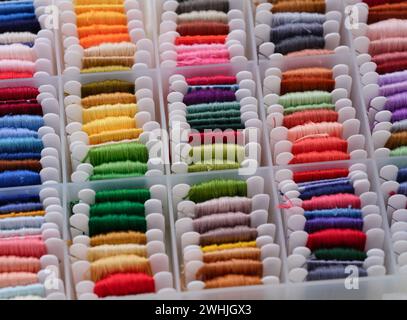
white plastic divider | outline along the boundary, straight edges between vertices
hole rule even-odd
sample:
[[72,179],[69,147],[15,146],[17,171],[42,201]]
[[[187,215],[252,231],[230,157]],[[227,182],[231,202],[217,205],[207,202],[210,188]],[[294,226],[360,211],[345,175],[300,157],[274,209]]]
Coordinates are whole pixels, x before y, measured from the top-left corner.
[[57,32],[51,28],[53,20],[52,10],[47,10],[48,7],[52,5],[52,1],[48,0],[39,0],[33,2],[35,9],[35,14],[41,28],[41,29],[37,34],[35,38],[33,47],[31,49],[34,53],[36,60],[34,63],[34,67],[35,71],[33,75],[34,78],[47,78],[58,74],[57,63],[54,49]]

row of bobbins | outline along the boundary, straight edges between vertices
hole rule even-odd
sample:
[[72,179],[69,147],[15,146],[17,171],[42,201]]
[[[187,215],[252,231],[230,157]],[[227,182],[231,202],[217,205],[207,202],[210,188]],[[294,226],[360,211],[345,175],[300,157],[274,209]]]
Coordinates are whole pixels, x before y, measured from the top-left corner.
[[156,119],[153,89],[153,79],[149,76],[142,76],[124,80],[113,79],[83,83],[76,80],[67,81],[64,86],[66,96],[64,100],[66,114],[68,123],[66,127],[73,171],[71,178],[74,182],[146,175],[161,175],[164,170],[164,163],[162,151],[162,143],[160,135],[160,126]]
[[386,165],[381,168],[379,173],[381,185],[381,190],[384,195],[388,219],[390,223],[391,241],[392,239],[393,250],[396,256],[397,264],[401,273],[405,274],[407,270],[407,196],[406,186],[407,184],[407,171],[404,163],[400,163],[396,165],[392,164]]
[[15,82],[14,86],[0,88],[0,99],[2,103],[2,110],[0,114],[0,188],[34,185],[49,183],[57,183],[61,181],[60,164],[60,128],[59,105],[57,99],[57,92],[54,86],[50,84],[45,84],[38,87],[30,85],[23,86]]
[[64,73],[74,75],[83,72],[89,73],[133,70],[137,67],[148,68],[154,66],[154,52],[152,40],[148,39],[144,27],[143,6],[139,1],[117,0],[113,2],[105,0],[99,0],[90,2],[84,1],[61,1],[58,5],[60,13],[64,52]]
[[365,2],[350,1],[359,21],[358,28],[352,29],[359,68],[362,79],[363,93],[371,126],[375,155],[380,158],[406,155],[406,143],[404,138],[406,133],[405,123],[407,118],[405,106],[407,71],[407,66],[405,62],[407,46],[407,40],[405,33],[407,26],[405,18],[407,3],[402,1],[395,3],[363,1]]
[[259,59],[267,59],[276,54],[281,55],[296,56],[341,53],[348,52],[347,46],[341,46],[340,30],[342,22],[342,3],[338,1],[326,0],[322,0],[317,4],[312,1],[307,2],[279,1],[260,1],[255,9],[255,27],[254,32],[256,43],[258,49]]
[[195,290],[279,283],[281,267],[280,247],[276,242],[276,226],[272,223],[268,213],[270,202],[269,195],[264,193],[264,179],[258,175],[245,179],[220,179],[204,181],[192,185],[186,184],[175,185],[172,190],[174,207],[177,213],[177,219],[175,224],[177,244],[181,253],[183,268],[184,280],[183,285],[186,290]]
[[0,299],[44,299],[61,300],[66,299],[64,284],[61,280],[64,276],[63,267],[65,252],[65,244],[62,238],[64,218],[60,195],[57,189],[47,187],[41,190],[33,189],[15,191],[2,193],[0,199]]
[[130,298],[135,295],[157,293],[162,294],[174,292],[173,276],[170,270],[169,259],[166,253],[165,239],[165,219],[163,213],[167,199],[167,190],[164,185],[156,184],[149,188],[105,189],[96,191],[92,189],[83,189],[79,191],[77,196],[79,200],[72,203],[72,215],[70,219],[70,228],[73,242],[69,249],[74,283],[78,299],[94,299],[118,296],[125,298]]
[[245,1],[232,1],[228,0],[214,1],[190,0],[186,1],[162,0],[159,42],[159,50],[162,67],[191,66],[195,65],[222,64],[231,62],[244,63],[248,61],[245,55],[246,35],[246,24],[244,19]]
[[270,130],[270,141],[274,163],[280,165],[353,159],[365,159],[368,154],[364,151],[365,137],[359,133],[360,127],[360,121],[356,118],[356,111],[349,98],[351,93],[352,79],[349,75],[349,65],[332,62],[314,57],[305,58],[299,62],[294,60],[290,62],[291,58],[283,59],[276,57],[270,61],[264,74],[263,87],[264,100],[267,114],[267,123]]
[[353,272],[359,277],[368,276],[378,276],[386,274],[385,262],[383,221],[377,201],[377,194],[370,189],[366,165],[361,163],[357,163],[353,165],[344,165],[331,168],[303,171],[303,168],[289,169],[282,169],[276,172],[276,178],[283,203],[283,222],[285,226],[288,248],[288,256],[287,260],[289,272],[288,277],[291,282],[297,282],[346,278],[349,274],[348,268],[352,268]]
[[33,77],[44,77],[56,74],[56,66],[53,52],[54,38],[54,33],[48,29],[47,25],[49,18],[45,8],[52,3],[46,0],[37,0],[38,1],[3,2],[0,6],[0,16],[2,22],[0,26],[0,42],[1,46],[0,55],[0,79],[32,78]]
[[199,73],[199,76],[192,76],[196,72],[189,72],[188,77],[181,74],[172,75],[169,79],[169,93],[167,97],[169,116],[169,126],[171,131],[172,169],[173,173],[181,173],[253,167],[257,168],[260,163],[261,155],[260,136],[262,124],[258,115],[258,102],[254,95],[256,87],[252,72],[246,70],[240,71],[235,74],[233,68],[228,68],[227,73],[218,74],[213,72],[206,74]]

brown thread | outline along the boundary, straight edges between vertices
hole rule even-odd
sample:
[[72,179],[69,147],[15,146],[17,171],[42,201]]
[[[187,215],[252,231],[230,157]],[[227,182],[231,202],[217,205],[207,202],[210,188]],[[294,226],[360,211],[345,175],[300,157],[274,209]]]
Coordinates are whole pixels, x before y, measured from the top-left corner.
[[210,263],[205,264],[196,272],[196,279],[203,281],[205,281],[222,276],[228,275],[230,274],[245,275],[262,277],[263,271],[263,267],[262,262],[258,261],[233,259],[233,260]]
[[234,275],[230,274],[232,275],[227,275],[222,277],[218,277],[207,281],[205,281],[205,288],[208,289],[243,286],[261,285],[262,283],[261,278],[256,276]]
[[28,170],[32,171],[39,172],[42,170],[42,166],[39,160],[0,160],[0,171],[6,171],[11,170],[9,171],[18,170]]
[[285,94],[289,92],[294,92],[305,91],[318,90],[332,92],[335,88],[335,80],[331,79],[315,78],[305,78],[301,79],[292,79],[282,80],[281,85],[280,93],[281,95]]
[[407,145],[407,131],[404,131],[400,132],[392,133],[390,137],[386,143],[384,147],[390,149],[390,150]]
[[94,95],[106,93],[112,93],[121,92],[134,94],[134,83],[132,82],[121,80],[105,80],[103,81],[92,82],[85,84],[83,84],[81,88],[81,97],[83,98]]
[[145,234],[143,233],[132,231],[126,232],[112,232],[107,234],[103,234],[91,237],[90,242],[91,247],[106,244],[124,244],[129,243],[142,244],[146,244],[147,239]]
[[245,260],[260,260],[261,256],[261,250],[258,248],[253,248],[247,247],[249,248],[237,248],[218,251],[204,253],[203,258],[204,263],[210,263],[220,261],[225,261],[234,259]]
[[190,22],[182,23],[177,26],[177,32],[182,36],[208,35],[227,35],[229,32],[229,25],[226,23],[210,21],[196,21]]
[[331,69],[327,68],[322,68],[317,67],[313,68],[302,68],[290,70],[286,71],[282,73],[282,78],[283,80],[303,78],[308,77],[315,78],[332,79],[333,77],[333,73]]
[[[320,13],[322,14],[326,12],[325,0],[290,0],[288,1],[278,1],[273,5],[272,10],[273,13],[280,12],[303,12]],[[271,1],[269,0],[269,2],[273,2]]]
[[134,58],[133,56],[125,57],[118,56],[108,57],[101,57],[98,56],[94,57],[85,57],[82,59],[83,67],[84,68],[100,67],[111,66],[119,66],[132,67],[134,63]]

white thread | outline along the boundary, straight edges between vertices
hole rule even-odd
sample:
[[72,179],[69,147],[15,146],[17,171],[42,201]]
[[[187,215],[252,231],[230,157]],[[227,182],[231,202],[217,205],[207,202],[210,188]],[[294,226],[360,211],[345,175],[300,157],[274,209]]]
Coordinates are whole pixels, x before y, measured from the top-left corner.
[[0,43],[2,44],[23,43],[34,43],[34,42],[37,37],[37,35],[33,33],[29,32],[8,32],[6,33],[0,34]]
[[199,20],[207,20],[211,21],[218,22],[228,23],[228,16],[226,13],[218,11],[210,10],[206,11],[194,11],[178,15],[178,23],[187,22],[193,22]]
[[84,57],[89,57],[104,56],[102,57],[111,56],[134,56],[136,49],[136,45],[132,43],[127,42],[117,43],[118,44],[107,43],[92,47],[84,50]]
[[0,72],[26,72],[35,73],[35,63],[30,61],[16,60],[12,59],[8,60],[9,59],[5,60],[1,60],[0,63]]
[[36,56],[35,51],[31,48],[25,45],[15,43],[17,44],[13,44],[0,46],[0,59],[19,60],[24,60],[28,61],[35,62],[36,58]]

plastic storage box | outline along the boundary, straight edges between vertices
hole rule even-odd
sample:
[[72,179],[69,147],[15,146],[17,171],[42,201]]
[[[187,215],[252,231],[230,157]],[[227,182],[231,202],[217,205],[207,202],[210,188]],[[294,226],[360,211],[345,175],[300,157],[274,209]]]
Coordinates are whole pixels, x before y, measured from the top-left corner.
[[[261,166],[255,174],[265,178],[265,192],[269,194],[271,199],[269,214],[269,220],[276,224],[277,228],[276,242],[281,246],[282,269],[280,277],[281,284],[275,285],[267,285],[239,288],[231,288],[195,291],[184,291],[182,285],[182,274],[180,254],[175,235],[175,213],[171,188],[180,183],[195,183],[213,178],[230,178],[237,177],[237,171],[225,171],[175,175],[170,173],[168,140],[163,136],[163,155],[166,163],[163,176],[134,178],[106,181],[72,183],[70,155],[65,127],[67,123],[64,107],[64,84],[73,78],[69,75],[61,75],[64,68],[61,29],[56,30],[56,59],[58,75],[46,79],[57,88],[59,104],[61,147],[61,182],[55,186],[61,194],[66,223],[62,237],[69,245],[70,237],[69,226],[70,202],[75,199],[79,190],[90,187],[96,189],[115,187],[146,187],[156,184],[166,185],[168,192],[168,202],[164,212],[166,224],[166,250],[169,257],[176,293],[166,294],[134,296],[135,299],[292,299],[370,299],[407,298],[407,277],[400,274],[396,265],[396,258],[391,247],[389,228],[384,200],[380,190],[380,183],[378,169],[385,165],[394,163],[398,159],[375,159],[369,125],[366,113],[367,107],[362,95],[361,79],[350,32],[342,23],[340,43],[349,47],[349,51],[345,50],[334,55],[303,58],[289,58],[275,57],[282,65],[289,66],[302,65],[311,60],[322,65],[344,63],[348,65],[352,79],[351,99],[357,112],[355,117],[361,121],[361,132],[366,138],[367,159],[338,162],[288,166],[274,166],[270,148],[269,129],[267,125],[262,89],[265,72],[274,62],[263,59],[259,62],[256,50],[256,42],[254,34],[255,18],[255,10],[250,0],[229,0],[237,8],[241,8],[245,15],[247,38],[245,55],[248,59],[247,65],[242,67],[252,71],[256,85],[256,97],[259,103],[259,116],[263,123]],[[290,283],[287,278],[287,264],[286,235],[284,231],[279,203],[277,187],[274,176],[279,169],[288,167],[294,170],[347,166],[357,162],[367,165],[372,190],[378,193],[378,201],[384,221],[386,262],[385,262],[387,276],[358,279],[358,289],[347,290],[343,280],[321,281],[298,283]],[[177,73],[188,74],[190,69],[199,70],[215,68],[211,66],[174,68],[160,68],[159,34],[161,19],[162,0],[138,0],[142,5],[146,37],[152,40],[154,44],[153,68],[141,68],[135,71],[115,73],[83,75],[79,77],[80,82],[88,82],[117,77],[121,79],[133,80],[139,76],[148,75],[153,79],[156,120],[164,131],[168,129],[168,112],[166,98],[168,91],[168,76]],[[68,299],[75,299],[69,256],[66,247],[64,263],[65,271],[63,275]],[[21,84],[44,83],[43,78],[24,81],[18,80],[2,81],[0,86],[6,86],[17,82]],[[221,70],[225,68],[241,71],[242,65],[231,65],[215,66]],[[41,190],[47,186],[23,187],[32,190]],[[10,192],[4,189],[0,192]]]

